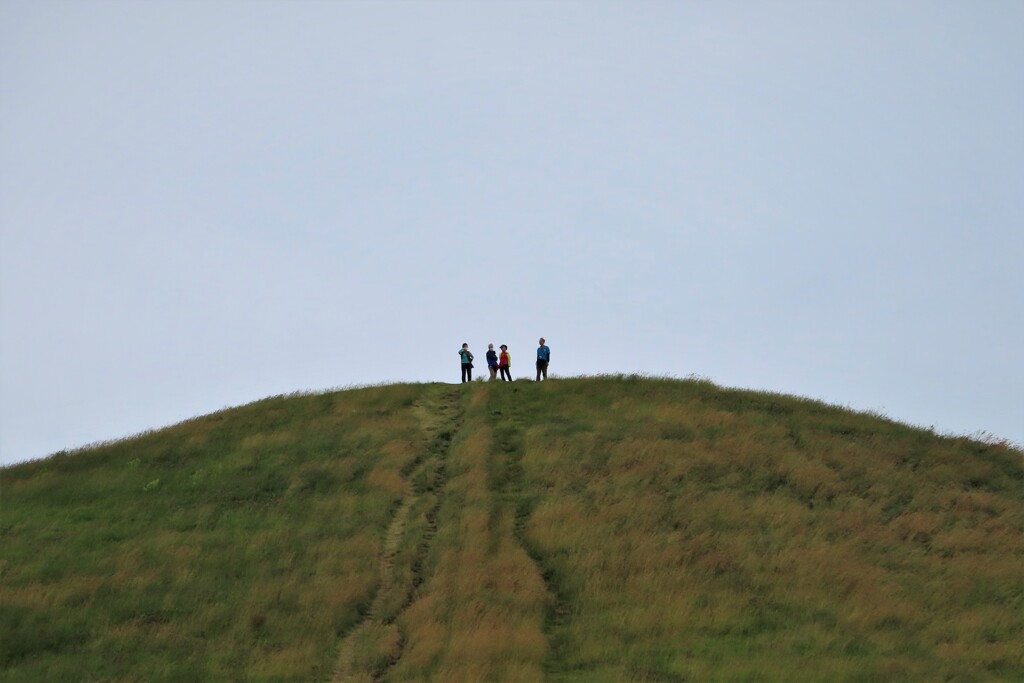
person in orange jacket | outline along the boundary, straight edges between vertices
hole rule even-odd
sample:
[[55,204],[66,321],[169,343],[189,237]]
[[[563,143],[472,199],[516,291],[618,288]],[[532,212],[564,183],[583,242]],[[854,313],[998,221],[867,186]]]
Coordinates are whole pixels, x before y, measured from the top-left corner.
[[510,372],[511,358],[506,345],[500,345],[501,351],[499,358],[499,370],[501,374],[502,381],[513,381]]

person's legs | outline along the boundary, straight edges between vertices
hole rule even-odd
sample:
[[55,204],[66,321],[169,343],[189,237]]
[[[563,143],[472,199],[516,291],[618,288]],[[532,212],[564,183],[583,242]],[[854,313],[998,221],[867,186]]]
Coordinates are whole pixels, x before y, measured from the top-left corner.
[[464,384],[467,380],[467,378],[471,378],[471,370],[468,364],[462,364],[462,381]]
[[547,362],[539,359],[536,363],[536,381],[540,382],[543,374],[543,379],[547,380]]
[[502,381],[512,381],[509,368],[506,366],[502,366],[500,369]]
[[497,378],[498,368],[494,366],[488,366],[489,371],[490,375],[489,381],[493,381]]

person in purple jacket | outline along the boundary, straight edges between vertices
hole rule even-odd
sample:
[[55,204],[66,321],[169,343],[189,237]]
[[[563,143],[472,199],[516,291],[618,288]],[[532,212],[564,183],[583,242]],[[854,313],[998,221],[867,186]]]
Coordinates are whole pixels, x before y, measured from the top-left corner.
[[493,343],[488,345],[488,349],[486,356],[487,363],[490,376],[488,381],[493,381],[496,379],[498,371],[498,357],[496,352],[495,352]]

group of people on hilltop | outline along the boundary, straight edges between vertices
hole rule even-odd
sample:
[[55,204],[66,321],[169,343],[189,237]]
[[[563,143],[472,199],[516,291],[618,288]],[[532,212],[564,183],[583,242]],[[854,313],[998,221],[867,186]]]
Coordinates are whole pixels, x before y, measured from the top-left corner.
[[[494,381],[500,372],[502,381],[512,381],[511,372],[511,357],[506,344],[500,345],[501,353],[495,352],[493,343],[488,345],[486,357],[490,376],[488,381]],[[544,338],[540,338],[537,351],[536,370],[536,381],[546,380],[551,354],[550,348],[546,344]],[[468,343],[464,343],[459,351],[462,372],[461,379],[463,383],[472,381],[472,374],[474,355],[469,351]]]

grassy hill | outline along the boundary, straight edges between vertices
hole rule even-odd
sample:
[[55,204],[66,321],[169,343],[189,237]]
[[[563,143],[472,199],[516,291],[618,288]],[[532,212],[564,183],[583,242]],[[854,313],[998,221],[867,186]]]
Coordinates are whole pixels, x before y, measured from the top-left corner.
[[269,399],[120,442],[0,470],[0,681],[707,681],[1024,680],[1024,472],[1020,450],[945,436],[798,398],[719,388],[708,382],[619,377],[468,385],[399,385]]

